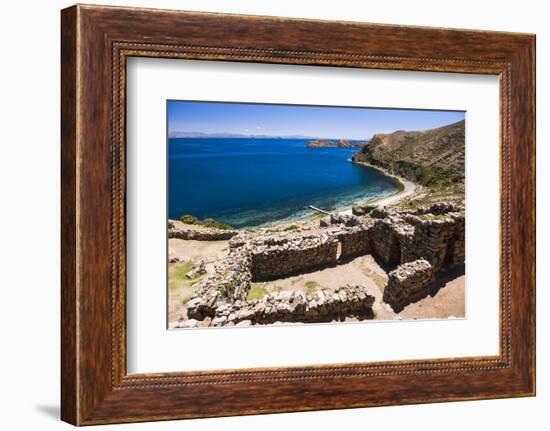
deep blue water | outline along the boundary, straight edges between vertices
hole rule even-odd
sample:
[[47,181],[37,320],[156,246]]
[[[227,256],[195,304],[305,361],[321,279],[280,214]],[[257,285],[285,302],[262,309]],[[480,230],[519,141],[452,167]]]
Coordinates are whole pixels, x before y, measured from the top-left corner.
[[313,205],[326,210],[347,206],[354,202],[392,193],[397,190],[395,182],[374,169],[354,164],[350,160],[356,149],[340,148],[306,148],[304,139],[180,138],[170,138],[169,143],[169,210],[169,218],[176,219],[186,213],[202,218],[210,217],[237,227],[247,227],[300,217],[313,213],[307,206]]

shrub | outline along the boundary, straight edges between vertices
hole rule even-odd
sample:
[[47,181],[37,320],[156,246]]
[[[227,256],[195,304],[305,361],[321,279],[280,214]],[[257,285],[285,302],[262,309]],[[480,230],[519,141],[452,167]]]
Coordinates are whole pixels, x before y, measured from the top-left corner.
[[228,224],[219,222],[213,219],[206,219],[199,223],[206,227],[208,227],[226,230],[231,230],[232,226]]
[[211,218],[207,218],[203,220],[200,220],[196,217],[192,215],[187,214],[180,216],[180,221],[187,224],[198,225],[206,227],[217,228],[217,229],[230,230],[234,228],[231,225],[219,222],[216,220]]
[[297,225],[293,224],[291,225],[290,225],[284,228],[283,231],[291,231],[299,229],[299,227]]
[[198,218],[194,216],[187,214],[180,216],[180,221],[187,224],[199,224],[200,222]]

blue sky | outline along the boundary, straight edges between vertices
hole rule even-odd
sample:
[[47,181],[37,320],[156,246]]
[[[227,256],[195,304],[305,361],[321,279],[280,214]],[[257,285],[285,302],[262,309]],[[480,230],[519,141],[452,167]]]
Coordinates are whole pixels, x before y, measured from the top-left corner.
[[387,133],[399,130],[423,130],[441,126],[465,119],[464,111],[440,111],[364,108],[320,107],[316,106],[256,104],[208,102],[168,101],[168,132],[232,133],[281,136],[282,135],[303,135],[322,138],[343,139],[370,139],[375,133]]

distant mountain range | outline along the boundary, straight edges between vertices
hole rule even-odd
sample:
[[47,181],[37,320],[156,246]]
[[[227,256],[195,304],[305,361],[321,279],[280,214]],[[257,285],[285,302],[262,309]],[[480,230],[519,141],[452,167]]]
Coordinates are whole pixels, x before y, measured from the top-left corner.
[[228,133],[215,133],[193,132],[183,132],[180,131],[176,132],[169,132],[169,138],[244,138],[267,139],[318,139],[315,137],[303,135],[283,135],[279,136],[260,134],[250,134]]

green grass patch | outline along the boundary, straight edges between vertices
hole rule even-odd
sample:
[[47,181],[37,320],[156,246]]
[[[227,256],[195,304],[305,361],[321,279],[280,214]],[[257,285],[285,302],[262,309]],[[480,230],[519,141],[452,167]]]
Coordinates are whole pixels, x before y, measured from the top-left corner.
[[230,230],[234,228],[230,225],[225,223],[222,223],[216,220],[211,218],[207,218],[203,220],[201,220],[194,216],[187,214],[180,216],[180,221],[187,224],[198,225],[206,227],[221,229],[226,230]]
[[225,230],[230,230],[234,228],[230,225],[225,223],[222,223],[216,220],[212,219],[206,219],[200,222],[201,225],[207,227],[220,229]]
[[168,273],[168,286],[170,290],[185,288],[190,288],[201,280],[205,275],[199,275],[191,279],[187,277],[187,273],[191,271],[193,267],[193,263],[189,261],[185,261],[170,265]]
[[182,282],[188,280],[186,274],[191,271],[193,267],[192,262],[187,261],[185,262],[180,262],[173,265],[171,267],[169,270],[169,280],[175,282]]
[[295,224],[290,224],[292,225],[288,225],[288,226],[271,229],[266,229],[265,231],[269,233],[275,233],[289,231],[293,231],[299,229],[299,226]]
[[268,292],[265,288],[263,283],[252,283],[249,291],[247,296],[247,300],[250,301],[258,299],[262,299],[264,296],[268,294]]
[[320,285],[317,282],[313,281],[308,281],[305,283],[305,287],[309,290],[312,290],[318,287]]
[[299,226],[298,226],[294,224],[293,224],[291,225],[290,225],[284,228],[283,231],[291,231],[299,229]]

